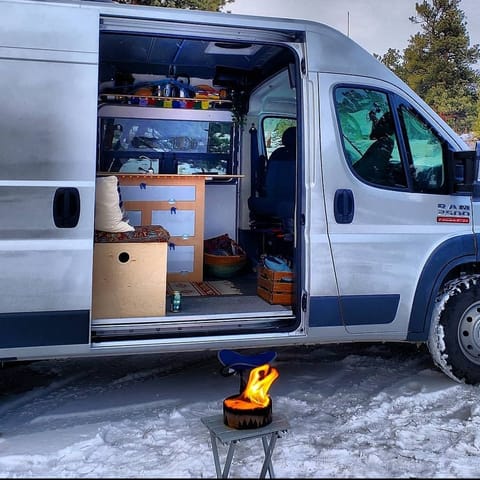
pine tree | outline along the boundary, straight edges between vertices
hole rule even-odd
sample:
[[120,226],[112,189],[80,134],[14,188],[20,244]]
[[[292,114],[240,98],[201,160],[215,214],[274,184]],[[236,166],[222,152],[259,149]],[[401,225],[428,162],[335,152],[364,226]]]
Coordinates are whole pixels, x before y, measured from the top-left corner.
[[479,74],[473,67],[480,58],[480,45],[469,46],[470,42],[463,11],[459,9],[460,0],[425,0],[416,4],[416,16],[410,17],[410,21],[420,25],[421,31],[410,38],[409,43],[402,56],[398,50],[391,49],[382,57],[377,57],[397,74],[444,118],[457,132],[462,133],[471,130],[477,114],[478,88]]
[[227,4],[232,2],[234,0],[121,0],[121,3],[130,3],[138,5],[144,5],[164,7],[171,8],[175,8],[195,10],[217,11],[221,11],[221,8]]

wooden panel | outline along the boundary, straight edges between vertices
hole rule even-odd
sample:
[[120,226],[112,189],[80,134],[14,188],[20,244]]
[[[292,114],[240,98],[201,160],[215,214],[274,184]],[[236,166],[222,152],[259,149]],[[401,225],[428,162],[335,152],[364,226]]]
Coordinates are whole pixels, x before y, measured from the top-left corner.
[[93,280],[92,319],[155,316],[165,316],[166,286],[167,242],[147,242],[145,243],[96,243],[94,247]]
[[[116,174],[120,182],[121,194],[125,210],[135,212],[135,219],[141,218],[141,225],[150,225],[158,223],[153,212],[158,211],[169,211],[172,207],[176,208],[179,223],[187,216],[192,215],[186,211],[194,212],[193,223],[187,231],[179,226],[181,230],[161,224],[171,233],[171,242],[179,246],[190,245],[194,247],[194,257],[191,272],[185,271],[175,271],[167,270],[167,279],[171,281],[183,280],[188,281],[203,281],[203,269],[205,201],[205,181],[208,177],[200,175],[155,175]],[[188,238],[183,237],[183,233],[189,233]],[[172,215],[171,222],[175,221],[175,215]],[[184,211],[185,215],[180,214]]]

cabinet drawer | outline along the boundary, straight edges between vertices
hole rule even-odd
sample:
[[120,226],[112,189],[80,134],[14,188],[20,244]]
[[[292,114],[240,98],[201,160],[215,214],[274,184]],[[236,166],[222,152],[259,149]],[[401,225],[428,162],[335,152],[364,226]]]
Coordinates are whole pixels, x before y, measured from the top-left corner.
[[135,186],[121,185],[121,193],[122,201],[165,201],[174,203],[184,201],[196,201],[196,189],[195,185],[147,185],[146,188],[140,188],[140,186]]
[[195,211],[191,210],[181,210],[177,209],[175,214],[172,214],[170,210],[156,210],[152,211],[152,225],[160,225],[167,229],[171,236],[174,236],[187,238],[195,235]]

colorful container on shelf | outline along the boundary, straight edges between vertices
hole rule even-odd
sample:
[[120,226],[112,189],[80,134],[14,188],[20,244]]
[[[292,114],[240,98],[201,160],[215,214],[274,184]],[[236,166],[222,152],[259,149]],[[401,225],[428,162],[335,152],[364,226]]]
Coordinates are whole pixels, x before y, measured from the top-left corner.
[[216,108],[229,108],[231,103],[229,100],[217,100],[198,98],[189,99],[183,98],[162,97],[150,96],[127,95],[105,94],[100,94],[100,101],[109,103],[133,105],[144,106],[151,106],[163,108],[177,108],[205,110]]

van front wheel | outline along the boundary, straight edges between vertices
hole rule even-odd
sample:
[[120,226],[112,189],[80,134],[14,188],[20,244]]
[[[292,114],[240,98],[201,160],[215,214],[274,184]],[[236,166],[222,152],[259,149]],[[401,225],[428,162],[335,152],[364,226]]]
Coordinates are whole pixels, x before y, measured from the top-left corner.
[[453,280],[447,284],[441,294],[437,297],[428,342],[428,348],[436,365],[450,377],[456,381],[471,384],[480,384],[480,275],[469,275]]

